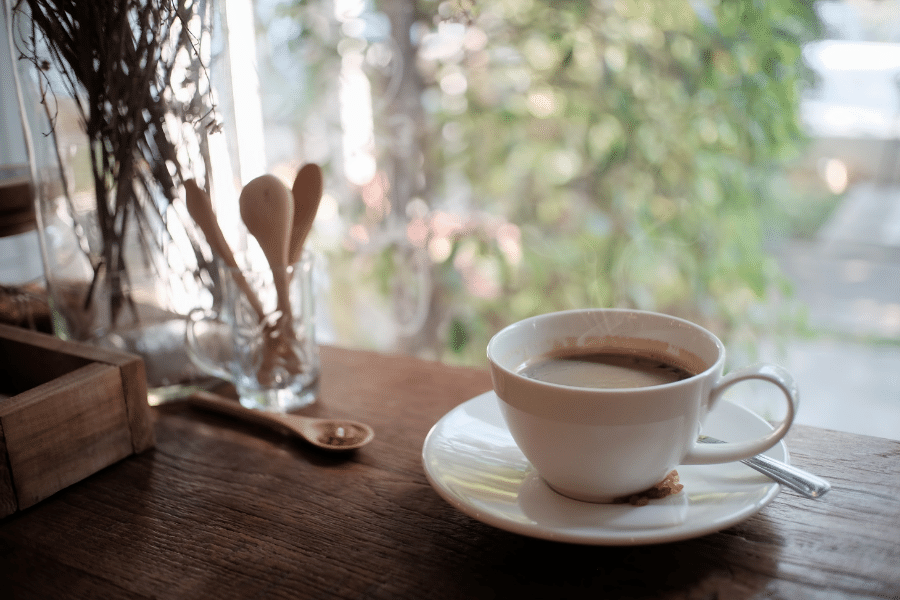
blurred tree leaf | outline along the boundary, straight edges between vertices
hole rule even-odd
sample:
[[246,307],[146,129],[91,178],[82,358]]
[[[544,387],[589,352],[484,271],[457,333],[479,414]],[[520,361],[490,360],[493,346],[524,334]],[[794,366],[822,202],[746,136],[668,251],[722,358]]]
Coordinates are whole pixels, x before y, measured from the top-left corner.
[[[725,0],[705,3],[620,1],[616,2],[480,2],[477,17],[468,25],[470,35],[488,40],[449,60],[462,67],[468,82],[464,114],[435,111],[436,130],[451,121],[464,130],[465,148],[441,151],[433,168],[438,179],[449,182],[448,171],[461,171],[470,184],[473,204],[502,214],[522,228],[523,261],[517,267],[504,270],[503,297],[477,303],[487,322],[509,322],[537,312],[583,306],[630,306],[667,311],[703,321],[725,335],[746,319],[747,301],[763,301],[770,289],[784,287],[763,246],[762,225],[779,201],[769,182],[785,161],[797,155],[804,139],[798,115],[800,90],[806,74],[800,46],[819,32],[812,2]],[[437,5],[433,2],[421,2],[423,13]],[[453,304],[465,304],[472,299],[460,296]],[[479,352],[486,339],[470,345]]]
[[[811,75],[801,60],[802,44],[820,34],[812,0],[676,0],[671,2],[563,0],[417,0],[378,0],[373,6],[388,15],[398,47],[408,50],[403,64],[414,67],[416,91],[424,109],[422,158],[408,168],[419,168],[432,217],[444,210],[461,215],[467,227],[444,239],[431,230],[425,243],[449,244],[449,250],[432,254],[433,301],[427,326],[434,329],[454,361],[483,362],[487,338],[503,325],[536,313],[585,306],[631,306],[669,312],[702,322],[723,336],[750,336],[783,318],[749,318],[752,308],[784,293],[785,283],[765,249],[764,226],[784,199],[777,183],[783,164],[797,156],[805,141],[798,114],[801,89]],[[340,27],[322,17],[324,2],[297,0],[285,14],[301,22],[303,36],[317,37],[322,48],[317,55],[305,50],[312,78],[333,91],[341,52]],[[332,249],[331,267],[352,270],[365,261],[383,294],[391,294],[393,261],[386,256],[360,262],[352,244]],[[426,52],[425,39],[437,36],[448,21],[463,32],[454,51]],[[372,230],[377,226],[360,202],[341,206],[343,218]],[[323,103],[308,103],[305,115],[333,107],[335,94]],[[502,236],[497,219],[515,228],[516,236]],[[412,14],[413,28],[396,27]]]

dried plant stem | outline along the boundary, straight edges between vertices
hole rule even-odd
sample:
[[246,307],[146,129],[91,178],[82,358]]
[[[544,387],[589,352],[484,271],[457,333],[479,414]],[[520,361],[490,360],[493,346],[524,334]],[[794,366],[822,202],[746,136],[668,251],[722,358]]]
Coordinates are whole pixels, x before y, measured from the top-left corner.
[[[29,38],[23,41],[22,57],[31,60],[38,69],[57,68],[66,94],[73,99],[88,139],[101,249],[98,256],[90,256],[95,276],[83,301],[89,307],[101,276],[106,278],[113,324],[124,306],[132,306],[128,293],[128,265],[126,261],[126,241],[132,232],[145,242],[155,237],[148,232],[155,222],[166,223],[164,211],[155,198],[172,203],[182,179],[175,143],[166,127],[166,114],[176,113],[185,120],[202,118],[210,111],[199,85],[199,74],[195,74],[197,92],[193,101],[184,107],[175,102],[172,78],[177,61],[187,59],[195,71],[204,70],[195,37],[190,30],[191,18],[210,9],[202,0],[105,0],[98,2],[79,0],[17,0],[13,11],[31,21]],[[202,140],[205,133],[201,125],[198,132]],[[209,171],[208,157],[203,157]]]

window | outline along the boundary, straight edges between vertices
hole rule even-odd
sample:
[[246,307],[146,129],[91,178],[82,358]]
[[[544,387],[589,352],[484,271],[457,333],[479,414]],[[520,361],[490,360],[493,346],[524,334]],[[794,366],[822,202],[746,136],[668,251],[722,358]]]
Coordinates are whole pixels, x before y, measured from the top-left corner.
[[[745,3],[741,2],[647,3],[436,2],[400,3],[327,3],[256,0],[267,137],[279,141],[270,169],[312,161],[323,163],[329,180],[312,242],[329,260],[332,342],[402,350],[442,360],[482,364],[486,340],[502,325],[537,312],[589,305],[634,306],[678,314],[704,323],[727,341],[734,364],[760,358],[783,363],[796,373],[804,395],[800,422],[897,438],[900,434],[900,216],[898,129],[898,7],[896,2]],[[752,396],[738,399],[766,414],[770,402]]]
[[[326,172],[326,188],[310,243],[325,259],[321,326],[322,342],[401,351],[450,362],[485,365],[485,343],[498,328],[531,314],[581,306],[629,306],[677,314],[706,325],[726,341],[733,366],[759,359],[782,363],[797,376],[803,399],[799,422],[900,439],[900,4],[897,0],[789,1],[698,0],[677,3],[497,0],[486,1],[232,0],[220,3],[221,26],[237,53],[213,52],[212,77],[225,62],[235,69],[233,115],[263,120],[262,151],[243,152],[235,171],[244,182],[264,170],[290,180],[303,162],[318,162]],[[752,389],[738,400],[765,415],[779,403]],[[248,43],[251,3],[255,10],[256,44]],[[246,129],[256,140],[259,148],[259,125]]]

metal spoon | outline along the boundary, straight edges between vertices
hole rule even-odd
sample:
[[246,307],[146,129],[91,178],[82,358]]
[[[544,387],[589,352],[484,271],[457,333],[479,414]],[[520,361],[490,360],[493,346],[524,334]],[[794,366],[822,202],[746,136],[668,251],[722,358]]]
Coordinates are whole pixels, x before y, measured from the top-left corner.
[[[779,483],[806,497],[815,499],[820,498],[830,490],[830,484],[825,480],[815,475],[762,454],[739,461],[762,473]],[[700,435],[697,440],[703,443],[725,443],[724,441],[705,435]]]
[[348,420],[306,417],[294,414],[262,411],[247,408],[235,401],[220,395],[204,391],[197,391],[186,399],[191,405],[266,426],[281,432],[296,435],[319,448],[334,451],[346,451],[356,449],[372,441],[374,437],[374,430],[366,424]]

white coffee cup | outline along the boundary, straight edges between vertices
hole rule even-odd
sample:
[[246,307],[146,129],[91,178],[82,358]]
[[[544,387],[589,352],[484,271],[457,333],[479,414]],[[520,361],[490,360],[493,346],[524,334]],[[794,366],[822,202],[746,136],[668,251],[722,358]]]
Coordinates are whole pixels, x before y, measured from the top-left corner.
[[[791,427],[799,400],[793,377],[781,367],[761,363],[723,375],[726,348],[714,334],[686,320],[658,313],[623,309],[583,309],[538,315],[510,325],[493,336],[487,348],[493,384],[506,423],[515,442],[540,475],[557,492],[576,499],[593,502],[609,502],[650,489],[680,464],[706,464],[730,462],[761,453],[778,443]],[[676,364],[689,365],[694,375],[679,381],[646,387],[602,389],[550,383],[520,374],[521,367],[538,358],[563,352],[590,353],[611,347],[661,354]],[[787,404],[787,415],[770,434],[757,439],[725,444],[701,444],[697,442],[703,421],[727,388],[748,378],[768,381],[782,390]]]

